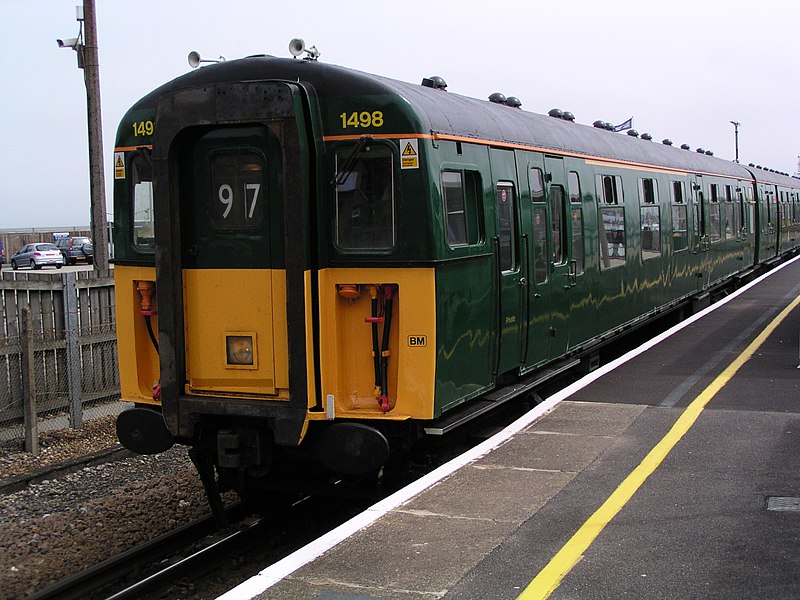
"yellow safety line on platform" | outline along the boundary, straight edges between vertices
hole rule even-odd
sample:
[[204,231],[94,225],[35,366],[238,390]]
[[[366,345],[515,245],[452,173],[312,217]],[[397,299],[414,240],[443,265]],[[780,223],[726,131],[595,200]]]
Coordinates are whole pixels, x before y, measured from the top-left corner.
[[800,295],[782,311],[712,383],[690,403],[670,430],[592,516],[582,526],[531,582],[517,599],[522,600],[536,600],[549,598],[563,579],[578,562],[597,536],[625,505],[665,458],[681,438],[687,433],[708,403],[752,356],[787,316],[800,302]]

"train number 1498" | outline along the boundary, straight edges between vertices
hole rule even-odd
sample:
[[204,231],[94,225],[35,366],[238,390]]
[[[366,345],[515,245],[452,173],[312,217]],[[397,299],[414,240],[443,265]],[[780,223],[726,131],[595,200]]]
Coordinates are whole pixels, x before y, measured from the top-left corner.
[[360,112],[341,113],[340,117],[342,121],[342,129],[353,128],[382,127],[384,123],[384,117],[382,111],[375,111],[371,112],[365,111]]

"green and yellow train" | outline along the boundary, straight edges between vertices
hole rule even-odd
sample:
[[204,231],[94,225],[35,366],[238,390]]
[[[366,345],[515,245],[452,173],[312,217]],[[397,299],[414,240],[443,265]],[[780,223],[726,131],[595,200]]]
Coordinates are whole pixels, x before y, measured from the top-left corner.
[[800,246],[800,179],[719,159],[705,153],[606,130],[603,123],[584,126],[556,111],[547,116],[530,113],[496,93],[488,102],[449,93],[440,77],[410,84],[319,62],[313,55],[303,60],[258,56],[203,67],[165,84],[132,106],[119,127],[114,157],[115,275],[122,396],[137,406],[119,416],[118,431],[122,444],[140,453],[161,452],[176,442],[189,445],[207,483],[236,487],[242,496],[268,485],[280,466],[298,458],[315,461],[322,471],[355,475],[376,473],[389,458],[423,436],[445,433],[484,411],[525,393],[549,374],[588,356],[613,335],[671,308],[691,302],[792,252]]

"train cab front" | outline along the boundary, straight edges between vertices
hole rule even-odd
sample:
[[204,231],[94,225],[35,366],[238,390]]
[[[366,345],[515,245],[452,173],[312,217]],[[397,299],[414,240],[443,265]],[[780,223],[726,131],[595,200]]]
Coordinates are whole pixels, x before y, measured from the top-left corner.
[[309,339],[309,183],[310,156],[306,92],[298,84],[272,81],[230,81],[205,75],[201,83],[166,86],[150,96],[150,106],[129,111],[133,131],[147,138],[129,139],[119,135],[114,164],[125,183],[125,190],[115,194],[115,205],[125,215],[120,222],[130,252],[118,261],[116,279],[120,332],[122,394],[139,405],[117,421],[121,442],[141,454],[162,451],[174,442],[187,444],[221,469],[269,469],[273,446],[298,446],[307,424],[309,390],[316,386]]

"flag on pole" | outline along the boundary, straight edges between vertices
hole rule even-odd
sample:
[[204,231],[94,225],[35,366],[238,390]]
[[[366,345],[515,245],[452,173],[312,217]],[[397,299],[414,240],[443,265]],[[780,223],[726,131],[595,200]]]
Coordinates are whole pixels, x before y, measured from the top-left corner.
[[633,116],[626,121],[621,124],[614,126],[613,130],[616,132],[627,130],[633,128]]

